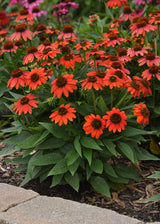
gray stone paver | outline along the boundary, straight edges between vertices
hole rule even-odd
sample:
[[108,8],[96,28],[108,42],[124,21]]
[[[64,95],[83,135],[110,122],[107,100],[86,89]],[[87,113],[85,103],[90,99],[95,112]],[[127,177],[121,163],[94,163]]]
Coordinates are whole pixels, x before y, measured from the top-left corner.
[[31,224],[29,223],[36,224],[98,224],[138,224],[142,223],[138,220],[127,216],[121,215],[113,211],[106,209],[100,208],[93,206],[59,198],[43,196],[38,196],[40,197],[35,198],[17,206],[9,209],[5,214],[0,213],[0,219],[5,219],[3,220],[11,221],[10,224]]
[[31,190],[26,190],[22,188],[10,185],[4,183],[0,183],[0,212],[4,211],[11,207],[12,207],[18,204],[26,201],[38,196],[39,194]]
[[[118,214],[114,211],[107,209],[80,203],[56,197],[41,196],[35,192],[21,188],[5,184],[0,184],[0,224],[146,224],[136,219],[123,215]],[[148,224],[160,224],[160,222],[147,223]]]

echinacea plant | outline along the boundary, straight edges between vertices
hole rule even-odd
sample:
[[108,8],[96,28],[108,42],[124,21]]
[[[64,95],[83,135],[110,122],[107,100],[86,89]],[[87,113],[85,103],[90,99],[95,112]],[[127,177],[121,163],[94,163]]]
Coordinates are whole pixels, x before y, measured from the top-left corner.
[[[150,12],[147,4],[144,12],[138,5],[137,1],[128,2],[127,0],[110,0],[105,2],[106,14],[104,18],[97,14],[95,21],[83,21],[78,28],[66,23],[60,30],[52,23],[47,24],[47,19],[43,24],[40,19],[42,14],[35,14],[36,8],[39,13],[42,0],[30,1],[15,1],[10,1],[10,5],[19,4],[20,12],[16,14],[10,13],[11,21],[10,27],[0,27],[0,52],[1,80],[2,89],[0,93],[6,106],[10,111],[9,116],[12,121],[11,127],[3,129],[3,133],[8,133],[8,138],[2,142],[8,145],[0,152],[0,156],[5,156],[20,151],[24,152],[11,162],[20,164],[19,170],[26,169],[26,176],[21,186],[38,177],[41,183],[47,178],[51,178],[51,187],[61,184],[70,184],[77,192],[83,180],[89,182],[95,190],[110,198],[110,190],[119,184],[128,184],[131,179],[139,181],[139,177],[136,167],[140,160],[159,160],[156,156],[151,154],[146,148],[142,147],[142,143],[149,141],[148,135],[160,134],[159,126],[160,103],[159,98],[160,82],[160,75],[159,71],[160,61],[159,43],[160,39],[160,11],[155,7],[155,11]],[[76,7],[73,1],[64,1],[65,6]],[[118,13],[114,19],[114,8]],[[46,12],[43,16],[47,16]]]

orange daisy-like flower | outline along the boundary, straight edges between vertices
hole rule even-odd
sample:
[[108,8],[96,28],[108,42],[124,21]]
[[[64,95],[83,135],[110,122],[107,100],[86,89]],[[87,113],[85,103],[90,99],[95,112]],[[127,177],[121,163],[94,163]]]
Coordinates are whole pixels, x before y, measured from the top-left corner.
[[155,55],[153,52],[148,52],[145,56],[139,59],[138,62],[140,66],[144,65],[145,63],[149,66],[154,66],[152,65],[160,66],[160,57]]
[[29,21],[33,20],[34,19],[34,15],[29,13],[27,9],[25,8],[23,9],[19,12],[19,14],[15,20],[15,22],[19,22],[17,21],[27,19]]
[[87,79],[82,80],[79,82],[82,82],[81,86],[84,87],[85,91],[87,89],[92,89],[92,88],[96,90],[102,89],[102,88],[104,85],[102,81],[101,81],[99,77],[97,77],[94,75],[88,75]]
[[16,53],[17,49],[17,46],[14,45],[12,41],[8,41],[4,43],[1,49],[0,54],[3,54],[5,52],[12,52]]
[[113,131],[115,133],[116,131],[121,132],[121,130],[124,130],[126,125],[127,125],[127,121],[126,123],[127,117],[124,111],[119,112],[121,111],[120,110],[115,108],[111,108],[113,109],[111,111],[107,111],[106,114],[108,115],[104,115],[103,118],[105,121],[106,119],[106,129],[108,126],[109,131]]
[[131,6],[125,5],[123,9],[122,14],[121,14],[119,19],[120,23],[122,21],[132,20],[133,16],[132,9],[129,7]]
[[149,96],[147,95],[152,95],[152,92],[150,86],[151,85],[150,81],[149,81],[145,79],[139,78],[141,77],[134,76],[134,78],[133,76],[134,80],[136,80],[139,84],[141,87],[141,92],[143,93],[144,97]]
[[44,24],[40,24],[37,26],[37,30],[34,32],[34,36],[40,33],[46,32],[45,33],[51,32],[50,31]]
[[131,57],[127,55],[127,49],[125,48],[119,48],[117,49],[118,59],[123,62],[127,62],[131,61]]
[[122,45],[120,44],[125,41],[125,39],[118,37],[119,36],[115,33],[110,33],[108,36],[107,48],[108,47],[110,46],[115,47],[118,43],[118,45]]
[[59,62],[59,66],[61,64],[67,68],[67,69],[71,67],[73,69],[75,66],[76,61],[78,63],[79,63],[83,60],[82,59],[80,55],[66,54],[64,56],[60,58]]
[[85,117],[84,117],[86,121],[83,126],[83,128],[86,134],[91,134],[92,139],[93,138],[95,137],[97,139],[99,138],[102,133],[103,135],[103,130],[105,126],[105,120],[102,119],[99,115],[95,115],[91,114],[92,115],[89,115]]
[[73,26],[69,25],[65,25],[63,28],[63,31],[59,34],[58,39],[63,39],[61,38],[66,39],[70,38],[73,39],[71,38],[75,39],[77,36],[73,31],[73,29],[74,31]]
[[132,81],[132,79],[128,79],[128,81],[126,81],[125,86],[127,89],[128,87],[128,90],[130,93],[132,97],[140,97],[141,90],[141,86],[140,83],[133,79]]
[[154,77],[155,77],[155,75],[160,82],[160,70],[159,66],[157,66],[153,65],[148,68],[150,69],[146,69],[144,72],[143,70],[142,77],[147,80],[151,80],[153,76]]
[[110,90],[111,89],[114,87],[121,88],[123,87],[123,83],[124,83],[122,79],[121,79],[116,75],[115,75],[113,70],[112,69],[108,69],[112,71],[110,72],[109,70],[108,73],[105,77],[103,81],[105,85],[105,86],[109,86]]
[[129,48],[127,52],[127,53],[130,57],[139,56],[143,56],[143,55],[148,53],[147,49],[150,49],[150,47],[143,47],[139,44],[135,45],[133,48]]
[[127,0],[110,0],[106,3],[108,8],[121,7],[121,6],[126,4],[127,2]]
[[84,50],[85,51],[91,47],[93,47],[93,43],[91,41],[87,41],[85,40],[79,43],[75,46],[74,46],[77,51]]
[[51,89],[51,93],[55,92],[54,93],[54,97],[60,98],[62,95],[63,94],[67,97],[69,96],[69,92],[73,93],[72,92],[77,89],[76,82],[77,84],[77,80],[75,80],[73,79],[74,75],[72,74],[67,74],[54,80],[51,84],[53,85]]
[[33,100],[34,98],[38,98],[36,96],[29,94],[25,96],[24,96],[18,101],[14,103],[15,107],[12,109],[16,111],[14,112],[17,113],[20,115],[21,115],[23,111],[25,113],[23,114],[30,113],[31,115],[32,111],[32,108],[30,107],[34,107],[37,108],[37,104],[38,102],[37,100]]
[[14,86],[17,90],[19,87],[20,86],[24,87],[25,86],[26,78],[26,76],[30,73],[26,71],[27,72],[23,72],[21,69],[17,68],[18,69],[14,69],[11,73],[11,78],[8,80],[7,87],[9,87],[11,90]]
[[147,17],[138,17],[138,20],[136,17],[136,22],[132,21],[134,22],[133,25],[130,26],[131,32],[132,32],[132,36],[137,36],[141,35],[145,36],[145,33],[148,32],[153,31],[155,30],[155,26],[154,26],[150,24],[149,25],[149,21]]
[[134,110],[134,115],[137,116],[137,122],[144,125],[145,123],[149,124],[149,117],[150,113],[148,109],[145,104],[144,104],[140,102],[140,104],[141,105],[135,104],[135,108],[133,108]]
[[57,111],[53,112],[50,116],[52,122],[53,121],[56,123],[54,124],[58,123],[60,127],[64,122],[65,126],[68,122],[68,120],[73,121],[74,117],[75,119],[76,117],[74,113],[77,111],[74,108],[70,107],[70,104],[68,104],[64,106],[64,104],[62,104]]
[[25,64],[32,63],[35,58],[38,58],[38,51],[36,47],[34,46],[27,48],[27,55],[25,56],[23,60],[23,64]]
[[47,77],[46,78],[47,73],[45,72],[44,68],[40,68],[42,67],[38,68],[35,68],[29,72],[28,76],[27,77],[26,85],[30,86],[29,87],[29,89],[36,89],[37,87],[38,86],[46,83]]
[[21,36],[23,40],[26,41],[28,40],[26,39],[30,39],[31,41],[33,34],[30,30],[28,30],[26,29],[26,25],[22,24],[19,24],[15,26],[15,32],[11,35],[10,39],[13,40],[20,40]]
[[37,57],[38,61],[42,60],[46,60],[55,58],[56,57],[59,52],[60,54],[60,50],[58,49],[54,49],[53,51],[53,49],[49,47],[47,48],[46,48],[42,51],[38,51],[37,53]]

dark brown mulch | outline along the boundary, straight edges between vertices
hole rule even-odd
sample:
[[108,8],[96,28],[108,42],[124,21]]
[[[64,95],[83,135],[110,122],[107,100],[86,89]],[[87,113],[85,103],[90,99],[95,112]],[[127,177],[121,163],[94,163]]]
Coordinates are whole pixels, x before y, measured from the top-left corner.
[[[160,161],[146,161],[141,163],[138,168],[140,173],[141,182],[132,181],[122,189],[118,191],[112,191],[112,200],[94,191],[90,185],[86,183],[82,183],[80,188],[80,192],[78,193],[72,189],[69,185],[63,185],[50,188],[51,180],[50,178],[40,184],[37,179],[30,182],[24,186],[24,188],[33,190],[37,192],[42,195],[52,196],[59,197],[93,205],[100,207],[105,208],[111,209],[125,215],[136,218],[143,221],[149,222],[156,221],[160,221],[160,203],[152,202],[147,202],[144,200],[154,195],[160,191],[160,180],[156,179],[148,179],[147,176],[153,174],[155,170],[160,170]],[[12,185],[19,186],[23,179],[25,174],[24,172],[14,172],[14,170],[17,166],[10,163],[6,163],[3,158],[0,157],[0,183],[7,183]]]

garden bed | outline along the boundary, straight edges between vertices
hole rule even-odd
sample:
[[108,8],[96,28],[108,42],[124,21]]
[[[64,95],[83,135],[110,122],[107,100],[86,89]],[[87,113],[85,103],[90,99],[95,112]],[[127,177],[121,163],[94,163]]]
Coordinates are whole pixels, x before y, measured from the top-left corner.
[[[59,197],[63,198],[93,205],[104,208],[111,209],[125,215],[136,218],[140,220],[149,222],[156,221],[160,221],[160,212],[159,214],[160,207],[160,203],[156,202],[147,202],[144,200],[158,193],[160,189],[160,181],[156,179],[149,179],[146,177],[154,173],[154,171],[160,170],[159,161],[144,161],[146,162],[141,162],[138,168],[140,173],[140,182],[132,181],[127,185],[121,188],[119,184],[120,190],[111,192],[112,196],[112,200],[94,191],[90,185],[86,183],[81,183],[79,194],[75,191],[68,185],[58,185],[55,187],[50,188],[51,178],[49,178],[40,184],[38,179],[33,180],[24,186],[24,188],[33,190],[37,192],[41,195],[45,195],[53,197]],[[9,184],[19,186],[24,178],[25,174],[24,172],[15,172],[14,170],[17,166],[10,163],[6,163],[5,159],[11,158],[14,156],[7,156],[9,157],[0,158],[0,182]]]

